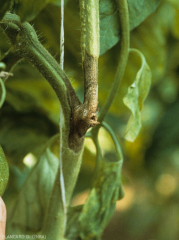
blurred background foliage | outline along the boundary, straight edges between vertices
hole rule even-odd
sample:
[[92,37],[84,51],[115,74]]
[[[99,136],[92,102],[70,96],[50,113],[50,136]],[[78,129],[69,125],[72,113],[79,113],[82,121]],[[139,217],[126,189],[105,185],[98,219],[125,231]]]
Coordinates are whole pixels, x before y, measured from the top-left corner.
[[[126,240],[179,240],[179,120],[179,17],[179,5],[178,0],[164,0],[160,1],[145,1],[151,3],[143,7],[143,0],[140,9],[133,13],[133,1],[129,1],[131,36],[131,47],[139,49],[143,53],[152,72],[152,87],[143,109],[142,116],[143,127],[137,139],[132,143],[125,141],[123,137],[130,112],[124,105],[122,100],[140,67],[140,61],[134,54],[130,54],[126,72],[117,96],[105,120],[113,127],[122,146],[124,155],[123,178],[125,197],[117,203],[115,214],[105,231],[102,240],[115,240],[119,239]],[[10,166],[10,180],[4,199],[10,210],[19,190],[31,169],[36,163],[48,139],[58,132],[59,103],[52,89],[35,68],[25,61],[21,61],[13,70],[14,76],[7,80],[6,85],[7,94],[5,103],[0,111],[0,142],[8,158]],[[101,19],[101,55],[99,59],[99,111],[105,102],[116,71],[119,53],[119,29],[115,1],[101,1],[100,15]],[[16,1],[12,11],[21,16],[22,21],[29,21],[34,26],[41,42],[55,58],[59,62],[60,9],[60,1],[54,0],[38,1],[39,5],[32,3],[30,8],[25,1]],[[81,100],[83,100],[83,73],[81,64],[80,43],[80,27],[79,8],[77,0],[65,0],[65,70]],[[90,187],[95,161],[95,148],[91,140],[87,138],[86,140],[82,167],[72,202],[73,206],[85,202]],[[112,161],[116,157],[113,144],[108,133],[102,127],[99,138],[104,157]],[[11,45],[0,28],[0,43],[1,57],[6,53]],[[4,1],[4,6],[8,10],[13,1]],[[0,10],[0,18],[3,17]],[[139,5],[138,1],[134,1]]]

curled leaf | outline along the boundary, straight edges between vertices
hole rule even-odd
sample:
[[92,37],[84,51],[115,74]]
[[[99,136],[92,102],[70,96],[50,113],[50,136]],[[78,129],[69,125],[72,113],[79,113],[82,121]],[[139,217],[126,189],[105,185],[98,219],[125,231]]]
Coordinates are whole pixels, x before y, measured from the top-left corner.
[[114,212],[116,203],[118,199],[121,192],[121,175],[122,161],[115,162],[111,163],[107,162],[104,160],[98,177],[96,179],[90,192],[86,202],[83,206],[79,206],[75,207],[69,209],[68,214],[68,219],[66,233],[66,237],[69,239],[76,239],[80,236],[80,239],[88,239],[90,240],[99,238]]
[[136,49],[132,49],[129,51],[134,52],[140,56],[142,63],[141,67],[137,73],[135,81],[130,85],[128,89],[128,93],[124,96],[123,101],[126,106],[131,110],[132,114],[129,119],[127,126],[125,135],[125,139],[132,142],[135,140],[138,135],[142,125],[141,122],[141,112],[143,104],[144,101],[148,94],[150,88],[151,82],[151,72],[149,67],[146,61],[144,55],[138,50]]
[[119,192],[121,189],[121,173],[122,163],[121,161],[113,163],[108,163],[110,162],[103,161],[102,167],[98,177],[95,182],[93,187],[82,210],[82,212],[79,218],[80,225],[81,232],[80,230],[80,235],[81,239],[93,239],[96,237],[100,237],[105,227],[109,221],[114,212],[115,208],[116,201],[118,200]]

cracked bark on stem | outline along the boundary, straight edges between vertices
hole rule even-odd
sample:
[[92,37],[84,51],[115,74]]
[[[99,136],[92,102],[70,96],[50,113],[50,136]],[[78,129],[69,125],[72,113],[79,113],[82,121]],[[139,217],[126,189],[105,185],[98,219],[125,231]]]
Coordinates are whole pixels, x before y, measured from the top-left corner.
[[100,122],[102,122],[104,119],[109,110],[109,109],[113,102],[115,98],[117,93],[125,71],[128,59],[129,49],[129,45],[130,39],[129,41],[130,35],[129,24],[129,20],[128,5],[127,0],[116,0],[118,6],[119,12],[119,17],[121,30],[120,49],[120,53],[118,66],[112,86],[108,97],[99,115],[98,120]]

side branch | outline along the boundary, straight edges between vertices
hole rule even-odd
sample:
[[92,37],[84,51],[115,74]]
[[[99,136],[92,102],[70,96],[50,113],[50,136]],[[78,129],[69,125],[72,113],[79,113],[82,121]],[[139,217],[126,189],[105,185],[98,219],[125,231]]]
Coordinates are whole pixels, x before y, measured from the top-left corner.
[[[38,39],[35,31],[31,25],[26,22],[21,24],[20,21],[18,23],[16,15],[9,14],[1,24],[1,26],[4,30],[9,38],[12,44],[12,49],[15,50],[10,52],[16,53],[17,59],[24,58],[28,61],[32,63],[39,71],[48,81],[53,88],[57,95],[61,103],[66,118],[70,119],[71,109],[73,109],[77,106],[81,104],[68,78],[65,73],[60,67],[58,63],[55,60],[49,53],[40,43]],[[8,18],[10,19],[11,23],[9,24]],[[15,20],[13,23],[13,15]]]

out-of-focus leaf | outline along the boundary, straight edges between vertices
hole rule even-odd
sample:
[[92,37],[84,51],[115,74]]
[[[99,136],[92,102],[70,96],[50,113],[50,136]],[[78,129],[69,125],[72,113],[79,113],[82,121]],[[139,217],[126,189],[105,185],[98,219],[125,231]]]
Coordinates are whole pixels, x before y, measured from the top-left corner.
[[39,1],[33,0],[20,0],[16,3],[15,1],[15,10],[16,14],[20,16],[22,21],[29,21],[33,20],[48,3],[54,3],[58,5],[59,5],[59,0],[37,0]]
[[173,32],[174,38],[175,36],[178,40],[179,38],[179,1],[173,0],[168,0],[169,4],[170,2],[173,7],[175,12],[174,21],[172,21],[173,27]]
[[166,0],[167,2],[173,5],[178,8],[179,8],[179,4],[178,0]]
[[7,92],[6,96],[6,100],[16,111],[21,112],[28,112],[36,110],[38,112],[40,112],[46,115],[54,122],[58,123],[59,118],[60,104],[58,99],[55,93],[52,88],[49,84],[39,73],[35,68],[28,63],[22,62],[17,65],[13,71],[14,77],[6,81],[6,88]]
[[49,138],[57,132],[56,128],[53,124],[45,115],[35,112],[20,113],[16,112],[8,105],[4,105],[2,109],[0,116],[1,120],[0,123],[0,143],[5,151],[6,155],[12,164],[23,167],[22,160],[29,152],[33,152],[37,157],[41,149]]
[[23,112],[28,112],[33,110],[34,109],[48,116],[53,122],[58,123],[59,116],[60,106],[59,102],[54,92],[51,88],[47,81],[44,80],[46,79],[38,78],[35,78],[31,79],[24,79],[15,80],[11,82],[7,80],[7,93],[6,100],[16,111]]
[[27,178],[19,194],[15,205],[10,218],[7,224],[7,234],[22,234],[27,233],[27,228],[29,233],[37,233],[42,227],[45,213],[48,206],[49,199],[55,179],[56,174],[58,167],[58,159],[51,149],[50,146],[55,147],[57,140],[55,136],[50,144],[44,151],[39,160]]
[[[77,1],[68,1],[65,7],[64,32],[65,30],[65,62],[64,68],[70,79],[72,79],[72,83],[75,84],[76,81],[82,81],[83,77],[83,72],[82,68],[79,63],[81,62],[81,56],[80,51],[81,53],[80,42],[80,18],[78,5]],[[38,39],[42,40],[43,45],[45,45],[50,53],[55,57],[58,62],[60,58],[59,55],[59,42],[60,30],[59,26],[60,20],[60,13],[59,15],[60,8],[56,7],[55,5],[49,4],[37,17],[34,22],[34,27],[39,34],[43,36]],[[75,82],[74,80],[75,77]]]
[[[104,1],[100,1],[100,54],[102,54],[112,47],[119,41],[120,37],[120,27],[118,14],[116,2],[117,0],[102,0]],[[161,0],[141,0],[134,1],[132,0],[128,0],[129,11],[130,25],[130,30],[131,30],[140,24],[147,17],[153,12],[155,11],[160,1]]]
[[2,19],[7,11],[11,9],[9,8],[11,8],[14,1],[15,0],[1,0],[0,3],[0,21]]
[[[57,6],[61,6],[61,0],[50,0],[50,3],[52,3]],[[64,0],[64,4],[66,4],[68,0]]]
[[3,81],[0,77],[0,85],[1,89],[0,96],[0,108],[1,108],[5,100],[6,96],[6,89]]
[[134,52],[137,53],[140,57],[142,62],[141,67],[138,72],[135,80],[131,86],[129,86],[127,95],[125,96],[123,100],[125,105],[131,110],[132,114],[128,122],[126,130],[125,139],[133,142],[136,138],[137,137],[142,125],[141,122],[141,112],[144,100],[146,98],[150,88],[151,82],[151,72],[149,67],[144,57],[141,52],[135,49],[131,49],[133,53]]

